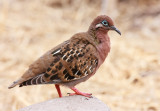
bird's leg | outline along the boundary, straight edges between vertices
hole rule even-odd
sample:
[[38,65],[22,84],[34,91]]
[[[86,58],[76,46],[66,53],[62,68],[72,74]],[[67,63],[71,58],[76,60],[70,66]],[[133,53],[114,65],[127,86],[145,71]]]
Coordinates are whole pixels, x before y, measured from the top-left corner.
[[76,93],[69,93],[69,96],[76,95],[80,95],[91,98],[92,96],[91,95],[93,94],[89,93],[85,93],[81,92],[77,89],[75,87],[71,87],[73,88],[69,88],[71,89]]
[[60,88],[58,84],[55,84],[55,86],[59,95],[60,99],[62,96],[62,94]]

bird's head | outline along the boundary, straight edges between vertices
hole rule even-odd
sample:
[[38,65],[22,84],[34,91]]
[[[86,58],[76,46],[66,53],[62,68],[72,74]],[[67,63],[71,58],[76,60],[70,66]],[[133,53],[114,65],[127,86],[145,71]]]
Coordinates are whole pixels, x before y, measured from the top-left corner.
[[91,30],[95,32],[99,32],[106,33],[110,30],[114,30],[115,31],[119,34],[121,35],[121,32],[115,27],[113,22],[111,18],[105,15],[101,15],[97,17],[96,17],[91,24],[89,28],[89,31],[91,31]]

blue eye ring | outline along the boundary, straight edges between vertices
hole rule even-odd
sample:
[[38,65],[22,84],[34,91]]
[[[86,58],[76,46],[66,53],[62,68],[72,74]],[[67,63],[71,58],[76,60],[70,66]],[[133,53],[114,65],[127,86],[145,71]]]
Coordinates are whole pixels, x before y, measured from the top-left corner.
[[104,26],[108,26],[108,22],[105,20],[103,20],[102,23]]

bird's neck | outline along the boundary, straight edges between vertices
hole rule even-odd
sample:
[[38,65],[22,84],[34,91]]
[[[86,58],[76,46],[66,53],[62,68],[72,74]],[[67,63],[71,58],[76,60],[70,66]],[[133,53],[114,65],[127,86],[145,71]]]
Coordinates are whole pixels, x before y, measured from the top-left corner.
[[110,39],[108,35],[108,31],[106,30],[98,30],[92,29],[90,28],[87,33],[91,36],[93,41],[94,41],[94,44],[98,51],[100,59],[99,64],[99,66],[102,64],[110,51]]
[[102,64],[110,51],[110,39],[108,35],[108,30],[107,32],[103,32],[99,31],[96,33],[96,35],[99,41],[99,44],[96,45],[97,48],[99,53],[100,58],[100,62],[98,63]]

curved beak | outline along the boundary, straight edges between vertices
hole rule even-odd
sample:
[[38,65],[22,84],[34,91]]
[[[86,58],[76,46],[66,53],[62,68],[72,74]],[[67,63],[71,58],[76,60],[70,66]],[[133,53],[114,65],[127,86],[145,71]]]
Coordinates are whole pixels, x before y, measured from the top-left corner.
[[112,30],[115,30],[117,33],[121,35],[121,32],[114,26],[110,26],[111,31]]

